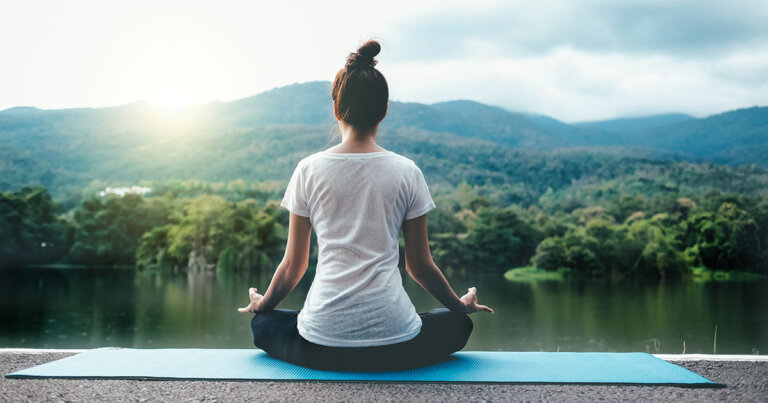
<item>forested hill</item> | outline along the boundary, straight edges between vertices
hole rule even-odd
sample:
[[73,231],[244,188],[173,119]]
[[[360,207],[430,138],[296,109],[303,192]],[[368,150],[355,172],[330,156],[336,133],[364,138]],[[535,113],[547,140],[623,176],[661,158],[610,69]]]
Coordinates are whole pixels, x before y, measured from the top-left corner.
[[[434,132],[452,133],[464,137],[481,139],[512,147],[537,150],[550,150],[558,148],[604,146],[641,146],[675,154],[684,159],[738,165],[754,163],[768,165],[765,153],[768,149],[768,107],[755,107],[728,112],[700,119],[683,114],[668,114],[568,124],[547,116],[515,112],[469,100],[457,100],[432,104],[392,102],[382,128],[417,128]],[[329,96],[330,82],[312,82],[283,87],[229,103],[209,105],[208,110],[201,110],[211,123],[215,122],[226,127],[283,124],[334,124]]]
[[[539,150],[550,150],[558,148],[602,146],[633,146],[648,147],[675,154],[684,159],[739,165],[754,163],[768,166],[768,158],[764,157],[768,142],[768,108],[756,107],[728,112],[700,119],[683,114],[668,114],[568,124],[547,116],[515,112],[469,100],[457,100],[432,104],[410,103],[392,101],[382,128],[399,128],[410,127],[436,132],[452,133],[464,137],[481,139],[512,147]],[[209,123],[230,127],[282,124],[334,124],[329,96],[330,82],[311,82],[282,87],[247,98],[227,103],[213,104],[197,111],[207,118]]]
[[[514,112],[472,101],[459,100],[432,104],[392,102],[382,128],[417,128],[434,132],[452,133],[463,137],[476,138],[523,149],[550,150],[557,148],[603,146],[642,146],[675,153],[684,158],[737,165],[753,163],[767,165],[768,161],[764,156],[768,148],[768,108],[758,107],[733,111],[700,119],[682,114],[672,114],[568,124],[546,116]],[[109,136],[130,134],[138,137],[164,135],[179,129],[179,123],[161,108],[155,108],[139,102],[117,107],[90,109],[41,110],[29,107],[18,107],[0,111],[0,141],[5,145],[29,151],[28,140],[42,130],[53,136],[70,136],[87,133],[92,140],[102,140]],[[192,116],[191,121],[184,122],[183,129],[228,129],[268,125],[301,124],[333,126],[334,122],[329,94],[330,82],[310,82],[281,87],[239,100],[191,107],[170,114]]]
[[[0,191],[17,189],[26,185],[44,185],[60,199],[63,192],[77,193],[109,185],[134,184],[140,181],[188,180],[229,181],[240,178],[251,181],[286,180],[299,158],[328,146],[335,127],[327,82],[312,82],[282,87],[240,100],[169,111],[139,102],[117,107],[50,110],[22,107],[0,111]],[[414,158],[422,165],[432,184],[467,182],[471,184],[501,186],[506,196],[529,202],[549,188],[558,189],[569,185],[638,174],[667,180],[672,171],[701,183],[713,180],[736,191],[758,190],[767,170],[762,167],[734,168],[687,164],[680,160],[709,161],[734,164],[751,163],[768,166],[768,108],[749,108],[701,119],[680,116],[570,125],[545,116],[513,112],[471,101],[455,101],[430,104],[391,102],[379,140],[386,147]]]

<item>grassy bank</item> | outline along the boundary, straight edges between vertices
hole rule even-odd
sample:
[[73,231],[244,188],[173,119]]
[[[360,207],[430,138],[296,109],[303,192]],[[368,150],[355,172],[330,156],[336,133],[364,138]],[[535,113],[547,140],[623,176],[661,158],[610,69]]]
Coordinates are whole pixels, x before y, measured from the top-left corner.
[[[504,275],[505,279],[512,281],[534,281],[549,280],[560,281],[578,276],[575,272],[567,268],[560,268],[555,271],[550,271],[538,268],[534,266],[526,266],[510,269]],[[766,279],[765,275],[757,273],[746,272],[737,270],[727,271],[711,270],[705,267],[697,267],[692,270],[691,277],[694,281],[757,281]]]
[[507,271],[504,276],[507,280],[514,281],[533,281],[548,280],[561,281],[571,276],[572,271],[567,268],[561,268],[556,271],[550,271],[541,269],[534,266],[526,266],[524,267],[514,268]]
[[753,281],[766,279],[765,275],[757,273],[746,272],[737,270],[727,271],[711,270],[705,267],[697,267],[693,269],[692,277],[694,281]]

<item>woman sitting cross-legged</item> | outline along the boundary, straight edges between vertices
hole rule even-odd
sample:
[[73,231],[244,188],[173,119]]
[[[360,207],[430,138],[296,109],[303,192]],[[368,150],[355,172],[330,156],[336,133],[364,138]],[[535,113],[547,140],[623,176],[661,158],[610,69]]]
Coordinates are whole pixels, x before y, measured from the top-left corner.
[[[422,172],[412,160],[378,146],[376,140],[378,125],[385,118],[388,102],[388,87],[384,76],[374,67],[380,47],[376,41],[368,41],[356,52],[349,55],[345,67],[336,74],[331,94],[342,137],[341,143],[327,150],[310,155],[299,162],[290,180],[281,205],[291,211],[285,255],[263,296],[254,287],[249,290],[250,304],[238,311],[255,313],[251,325],[254,344],[273,357],[310,368],[353,371],[384,371],[418,367],[441,361],[465,346],[474,325],[467,314],[479,311],[494,312],[491,308],[477,303],[476,288],[470,288],[465,296],[458,297],[433,261],[428,245],[426,213],[435,207]],[[401,228],[404,236],[406,269],[410,276],[446,307],[418,314],[403,287],[398,264],[399,259],[398,238]],[[316,232],[319,249],[315,276],[301,311],[277,310],[276,306],[300,281],[308,266],[311,232]]]

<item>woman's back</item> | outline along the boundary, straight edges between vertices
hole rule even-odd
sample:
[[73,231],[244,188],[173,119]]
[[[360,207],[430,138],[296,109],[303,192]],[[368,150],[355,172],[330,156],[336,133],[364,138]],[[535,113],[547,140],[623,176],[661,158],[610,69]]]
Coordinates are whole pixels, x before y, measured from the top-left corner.
[[[377,126],[385,118],[388,102],[388,87],[384,77],[374,66],[381,46],[375,41],[369,41],[348,56],[345,67],[336,74],[331,94],[342,140],[341,144],[301,160],[294,171],[281,204],[291,212],[285,253],[265,294],[261,296],[256,288],[249,288],[249,305],[238,310],[254,313],[251,325],[254,344],[272,356],[297,364],[314,368],[340,370],[394,370],[433,363],[464,347],[474,326],[467,314],[481,310],[493,313],[489,307],[477,304],[476,288],[459,298],[434,262],[429,251],[426,212],[435,207],[422,173],[411,160],[376,145]],[[409,275],[446,307],[417,314],[404,289],[398,265],[399,258],[398,235],[402,226],[406,252],[406,269]],[[275,309],[278,303],[294,289],[307,270],[312,229],[318,234],[319,254],[315,277],[301,312]]]
[[399,254],[397,238],[403,221],[422,215],[435,207],[421,171],[411,160],[389,151],[341,154],[324,151],[311,155],[299,163],[289,183],[282,205],[295,214],[309,217],[318,239],[319,253],[315,277],[298,320],[298,329],[303,338],[318,344],[350,347],[391,344],[411,339],[420,331],[421,321],[402,286],[402,280],[398,267]]

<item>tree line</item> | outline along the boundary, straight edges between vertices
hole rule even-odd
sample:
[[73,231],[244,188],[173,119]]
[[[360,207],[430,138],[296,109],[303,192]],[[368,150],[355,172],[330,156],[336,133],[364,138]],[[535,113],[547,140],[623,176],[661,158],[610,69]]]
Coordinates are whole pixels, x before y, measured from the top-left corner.
[[[446,270],[502,273],[515,267],[532,265],[546,271],[565,271],[582,278],[687,278],[700,269],[768,274],[768,196],[716,191],[682,193],[676,188],[638,178],[626,178],[558,191],[547,190],[533,204],[505,203],[504,188],[463,183],[451,188],[442,187],[433,194],[438,207],[429,213],[430,246],[437,265]],[[274,267],[283,254],[287,232],[288,212],[277,204],[283,189],[273,183],[251,184],[241,181],[219,184],[177,181],[158,185],[147,198],[136,194],[87,198],[79,207],[63,215],[44,187],[28,187],[0,194],[0,264],[13,266],[55,263],[94,265],[129,265],[152,270],[208,270],[231,271]],[[313,241],[312,254],[316,256],[316,245]]]

